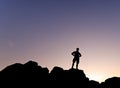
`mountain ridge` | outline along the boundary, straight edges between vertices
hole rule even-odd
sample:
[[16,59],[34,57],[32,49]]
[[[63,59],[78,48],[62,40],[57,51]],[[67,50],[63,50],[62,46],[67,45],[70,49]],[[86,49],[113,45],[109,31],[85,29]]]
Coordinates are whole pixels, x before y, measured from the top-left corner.
[[[29,86],[35,84],[33,85],[41,86],[39,85],[47,86],[48,83],[51,83],[50,87],[54,87],[56,83],[62,87],[66,85],[67,86],[78,86],[82,88],[120,88],[120,77],[112,77],[105,80],[104,82],[100,83],[98,81],[92,80],[89,79],[84,72],[84,70],[78,69],[71,69],[71,68],[67,70],[63,69],[63,68],[58,66],[54,66],[52,70],[50,72],[49,69],[46,67],[39,66],[37,62],[30,60],[24,64],[18,63],[13,64],[6,67],[2,70],[0,72],[0,81],[3,85],[4,83],[12,85],[16,84],[23,85],[24,85],[28,83]],[[42,85],[45,83],[46,83],[46,85]],[[118,87],[115,87],[116,86]]]

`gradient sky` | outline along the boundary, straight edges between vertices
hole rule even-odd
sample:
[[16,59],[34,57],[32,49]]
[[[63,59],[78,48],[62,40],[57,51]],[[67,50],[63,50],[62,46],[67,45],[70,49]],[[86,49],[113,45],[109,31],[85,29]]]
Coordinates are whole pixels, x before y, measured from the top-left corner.
[[47,67],[50,71],[54,66],[58,66],[67,69],[71,68],[72,61],[73,57],[70,52],[74,51],[78,46],[82,55],[80,60],[79,69],[83,69],[88,78],[98,81],[103,81],[110,77],[116,76],[120,76],[120,38],[120,0],[0,0],[0,68],[1,70],[5,67],[11,64],[16,63],[25,63],[30,60],[38,61],[36,62],[43,67]]

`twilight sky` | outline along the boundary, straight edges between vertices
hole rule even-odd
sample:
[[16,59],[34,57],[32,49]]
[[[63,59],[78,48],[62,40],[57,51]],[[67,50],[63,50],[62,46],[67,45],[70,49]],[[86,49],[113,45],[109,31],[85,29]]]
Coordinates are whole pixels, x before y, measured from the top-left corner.
[[59,66],[65,69],[71,68],[72,61],[73,57],[70,52],[74,51],[78,46],[82,55],[80,59],[79,69],[84,70],[86,76],[93,80],[102,81],[110,77],[116,76],[120,76],[120,38],[120,0],[0,0],[0,68],[1,70],[5,67],[11,64],[16,63],[25,63],[29,60],[37,61],[40,66],[44,67],[48,67],[50,71],[54,66]]

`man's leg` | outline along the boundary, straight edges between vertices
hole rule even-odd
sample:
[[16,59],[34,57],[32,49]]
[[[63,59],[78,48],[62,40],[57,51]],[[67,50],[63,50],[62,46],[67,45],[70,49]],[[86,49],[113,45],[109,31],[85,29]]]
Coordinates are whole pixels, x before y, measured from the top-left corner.
[[79,59],[78,59],[76,63],[76,69],[78,69]]
[[72,70],[75,62],[75,59],[73,59],[72,64]]

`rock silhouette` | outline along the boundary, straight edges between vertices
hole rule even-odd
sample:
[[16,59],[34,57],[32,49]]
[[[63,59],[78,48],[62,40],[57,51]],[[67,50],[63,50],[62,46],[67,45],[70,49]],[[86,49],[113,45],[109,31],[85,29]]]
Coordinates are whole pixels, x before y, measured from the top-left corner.
[[13,64],[8,66],[7,67],[0,71],[0,83],[5,87],[9,85],[9,87],[15,87],[15,85],[19,85],[19,87],[23,87],[23,86],[27,85],[27,87],[30,87],[35,86],[39,88],[44,87],[42,88],[49,87],[66,87],[70,86],[71,87],[88,88],[120,88],[120,78],[118,77],[112,77],[105,80],[105,82],[100,83],[96,81],[92,80],[89,80],[88,76],[87,78],[83,70],[77,69],[72,69],[64,70],[63,68],[56,66],[50,71],[49,71],[47,67],[45,67],[39,66],[37,62],[33,61],[28,61],[28,62],[24,64],[18,63]]
[[106,79],[104,83],[103,81],[101,84],[101,88],[120,88],[120,77],[113,77]]

